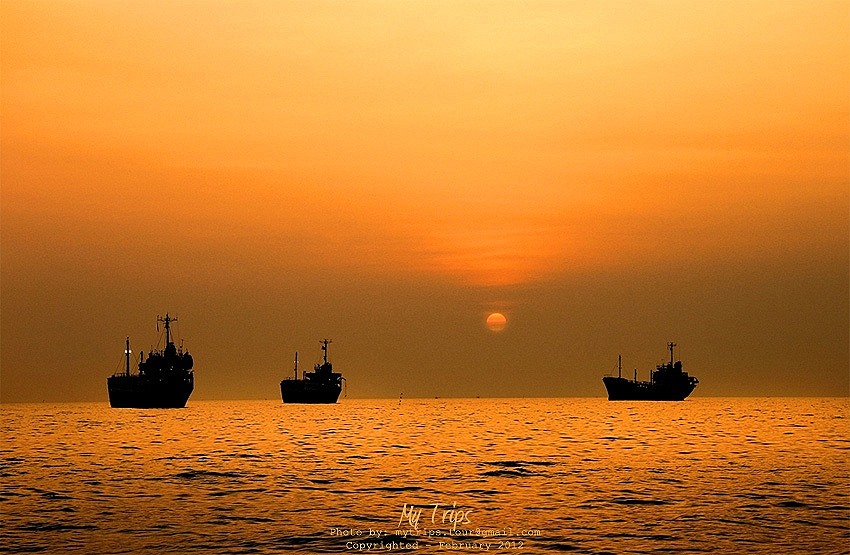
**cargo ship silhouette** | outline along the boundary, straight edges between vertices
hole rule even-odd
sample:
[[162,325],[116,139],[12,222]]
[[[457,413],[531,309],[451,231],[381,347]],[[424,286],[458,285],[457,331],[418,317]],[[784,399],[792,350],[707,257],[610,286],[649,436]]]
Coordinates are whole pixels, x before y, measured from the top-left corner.
[[178,320],[166,314],[165,318],[157,316],[157,327],[160,322],[164,323],[166,345],[163,350],[150,352],[146,360],[143,353],[140,354],[137,373],[132,373],[130,366],[130,339],[126,339],[125,354],[126,364],[124,372],[119,372],[107,378],[108,391],[110,406],[114,408],[184,408],[194,386],[193,359],[189,352],[175,346],[171,334],[171,323]]
[[336,403],[342,390],[342,385],[345,380],[341,373],[333,371],[332,363],[328,361],[327,349],[332,340],[324,339],[320,341],[323,355],[323,363],[315,365],[313,372],[304,372],[302,378],[298,379],[298,353],[295,354],[294,378],[284,378],[280,383],[281,395],[283,403],[297,403],[330,404]]
[[655,370],[650,372],[650,381],[637,381],[637,369],[633,381],[622,377],[622,370],[621,357],[618,357],[618,377],[603,376],[603,382],[607,390],[609,401],[632,400],[673,401],[681,401],[688,397],[699,382],[697,378],[689,375],[682,370],[682,361],[674,361],[674,351],[675,343],[669,342],[668,347],[670,354],[670,362],[657,366]]

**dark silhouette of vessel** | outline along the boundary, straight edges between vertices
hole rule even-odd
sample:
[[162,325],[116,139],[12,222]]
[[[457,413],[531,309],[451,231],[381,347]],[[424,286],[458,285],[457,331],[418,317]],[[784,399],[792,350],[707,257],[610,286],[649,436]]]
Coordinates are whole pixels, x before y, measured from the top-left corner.
[[175,346],[171,334],[171,323],[177,320],[166,314],[165,318],[157,317],[157,323],[164,322],[166,344],[163,350],[150,352],[146,360],[143,353],[140,354],[137,373],[131,373],[130,364],[130,341],[127,337],[125,353],[126,363],[125,371],[116,373],[107,379],[110,406],[114,408],[184,408],[194,386],[193,359],[189,352]]
[[668,347],[670,354],[670,362],[657,366],[655,370],[650,372],[650,381],[637,381],[637,369],[633,381],[622,377],[621,357],[618,357],[618,377],[609,376],[603,377],[603,382],[607,390],[609,401],[618,401],[622,400],[631,401],[637,400],[662,401],[682,401],[691,393],[699,382],[697,378],[689,375],[682,370],[682,364],[680,360],[674,362],[674,351],[675,343],[669,342]]
[[327,351],[328,344],[332,342],[326,338],[320,341],[323,354],[323,363],[315,365],[313,372],[304,372],[302,378],[298,379],[298,355],[295,353],[295,378],[284,378],[280,383],[282,402],[287,403],[331,404],[336,403],[342,390],[342,385],[345,380],[341,373],[334,372],[332,365],[328,360]]

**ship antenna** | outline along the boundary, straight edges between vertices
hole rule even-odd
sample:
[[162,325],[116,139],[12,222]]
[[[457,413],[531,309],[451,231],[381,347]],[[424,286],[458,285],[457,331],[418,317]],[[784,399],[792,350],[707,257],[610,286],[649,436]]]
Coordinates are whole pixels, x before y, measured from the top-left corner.
[[297,381],[298,377],[298,353],[296,350],[295,355],[295,368],[294,366],[295,378]]
[[671,362],[670,360],[671,367],[674,363],[674,348],[677,344],[673,342],[668,342],[668,347],[670,351],[671,357]]
[[157,322],[163,322],[165,330],[166,336],[166,345],[171,344],[170,331],[170,323],[179,320],[176,318],[171,318],[167,312],[165,318],[158,316],[157,318]]
[[126,356],[126,375],[129,376],[130,374],[130,356],[131,352],[130,348],[130,344],[129,335],[126,339],[125,358]]
[[621,361],[621,355],[618,355],[618,378],[620,378],[622,377],[621,372],[622,368]]
[[327,354],[327,348],[328,344],[332,342],[332,341],[328,339],[324,339],[319,342],[322,344],[321,350],[322,348],[323,354],[323,364],[327,364],[328,363]]

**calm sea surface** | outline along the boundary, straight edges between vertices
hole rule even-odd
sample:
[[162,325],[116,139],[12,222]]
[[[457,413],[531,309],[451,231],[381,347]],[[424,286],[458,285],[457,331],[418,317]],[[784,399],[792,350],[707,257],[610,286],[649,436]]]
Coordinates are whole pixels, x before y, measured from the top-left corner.
[[191,402],[182,410],[111,409],[105,404],[2,405],[3,442],[0,446],[0,551],[67,553],[241,553],[470,552],[537,553],[560,551],[583,553],[850,553],[850,399],[721,399],[693,398],[681,403],[613,403],[596,399],[347,400],[331,406],[284,405],[279,402]]

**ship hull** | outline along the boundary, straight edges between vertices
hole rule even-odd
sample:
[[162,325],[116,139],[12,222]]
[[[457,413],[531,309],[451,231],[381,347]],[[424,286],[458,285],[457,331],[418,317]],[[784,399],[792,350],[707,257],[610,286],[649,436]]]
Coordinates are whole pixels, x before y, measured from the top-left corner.
[[114,408],[140,408],[144,409],[157,408],[184,408],[193,390],[194,385],[193,376],[178,379],[164,380],[152,380],[136,375],[117,375],[108,378],[108,389],[110,406]]
[[680,384],[670,385],[653,384],[648,382],[638,382],[619,377],[604,377],[603,382],[607,390],[609,401],[682,401],[690,395],[697,384],[684,382]]
[[286,379],[281,382],[281,395],[283,403],[322,404],[332,404],[337,403],[340,394],[342,390],[341,386],[334,384],[313,384],[309,383],[304,380]]

